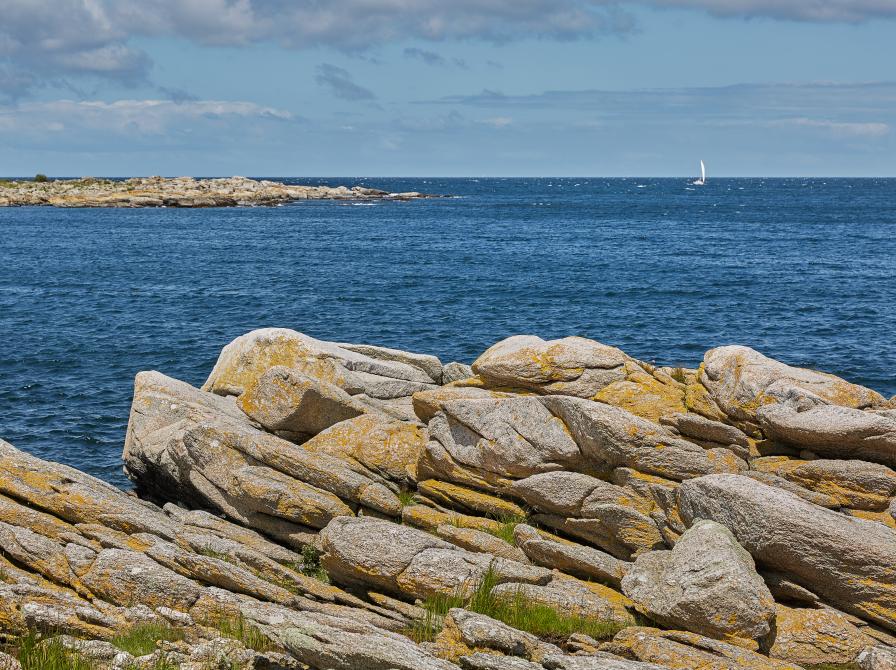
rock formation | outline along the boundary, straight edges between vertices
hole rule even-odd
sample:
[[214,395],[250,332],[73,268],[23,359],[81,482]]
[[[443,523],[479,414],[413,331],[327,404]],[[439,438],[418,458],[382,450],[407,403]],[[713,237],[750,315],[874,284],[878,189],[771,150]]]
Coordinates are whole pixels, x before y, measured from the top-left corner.
[[199,179],[188,177],[169,178],[153,177],[119,180],[98,179],[88,177],[72,180],[0,182],[0,206],[48,206],[68,208],[87,207],[180,207],[191,208],[206,207],[271,206],[302,200],[407,200],[429,196],[416,192],[392,193],[376,189],[358,186],[350,188],[343,186],[335,187],[291,185],[265,180],[256,180],[236,176],[231,178]]
[[893,400],[833,376],[789,366],[741,346],[713,349],[697,369],[655,368],[609,346],[579,337],[548,341],[525,335],[490,347],[472,366],[377,346],[327,342],[287,329],[262,329],[228,343],[201,390],[155,371],[137,374],[123,460],[136,492],[128,494],[66,466],[41,461],[0,441],[0,669],[59,653],[101,670],[240,668],[347,670],[743,669],[892,668],[896,654],[896,452]]

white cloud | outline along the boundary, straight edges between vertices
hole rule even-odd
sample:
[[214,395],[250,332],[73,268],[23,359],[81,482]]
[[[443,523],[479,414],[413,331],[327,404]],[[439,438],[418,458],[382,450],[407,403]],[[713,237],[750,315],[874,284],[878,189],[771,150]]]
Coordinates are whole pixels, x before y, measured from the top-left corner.
[[49,102],[25,103],[12,107],[0,108],[0,131],[35,136],[44,131],[57,132],[64,130],[73,134],[81,134],[85,139],[94,137],[94,133],[102,135],[115,134],[123,135],[135,140],[149,136],[159,136],[188,129],[194,125],[203,126],[232,123],[246,120],[279,122],[294,121],[295,117],[290,112],[241,101],[190,101],[178,103],[167,100],[120,100],[114,102],[59,100]]
[[890,133],[891,128],[888,124],[880,122],[846,122],[807,118],[800,118],[784,119],[770,123],[771,126],[804,128],[824,131],[838,136],[857,137],[883,137]]
[[[451,0],[266,0],[6,0],[2,0],[0,11],[0,70],[0,80],[15,81],[18,86],[5,88],[6,97],[16,97],[39,81],[52,81],[57,77],[90,76],[132,82],[146,81],[153,65],[149,56],[133,44],[132,37],[177,37],[202,45],[243,46],[266,41],[290,48],[332,47],[352,52],[387,43],[414,40],[431,42],[472,39],[503,42],[527,38],[566,40],[634,30],[635,22],[629,9],[636,6],[704,11],[719,17],[753,17],[822,22],[853,22],[896,18],[896,0]],[[407,55],[438,64],[441,57],[435,52],[414,47]]]

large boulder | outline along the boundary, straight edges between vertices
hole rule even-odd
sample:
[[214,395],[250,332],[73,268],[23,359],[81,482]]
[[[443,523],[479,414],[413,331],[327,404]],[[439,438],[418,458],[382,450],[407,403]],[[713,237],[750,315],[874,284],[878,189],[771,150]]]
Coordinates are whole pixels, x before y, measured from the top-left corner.
[[321,561],[333,579],[340,583],[371,586],[400,595],[423,598],[438,594],[455,595],[474,591],[490,569],[499,583],[524,584],[546,584],[551,578],[551,571],[482,553],[469,552],[423,531],[382,520],[347,517],[333,520],[320,534],[324,554]]
[[535,336],[514,336],[495,344],[480,356],[472,365],[473,371],[492,386],[528,389],[547,394],[571,395],[584,398],[592,398],[607,385],[625,378],[624,364],[629,358],[619,349],[580,337],[569,337],[558,340],[547,341]]
[[773,597],[757,572],[751,555],[741,547],[728,529],[712,521],[698,521],[681,536],[672,551],[647,552],[639,556],[622,581],[623,592],[638,604],[640,610],[652,619],[667,627],[682,628],[700,634],[737,643],[755,643],[769,635],[775,614]]
[[706,351],[700,379],[718,406],[732,419],[743,421],[755,421],[757,409],[766,405],[782,402],[815,405],[820,398],[823,402],[855,409],[861,409],[882,404],[885,400],[881,395],[870,389],[850,383],[833,375],[790,366],[744,346],[725,346]]
[[497,481],[526,477],[539,472],[576,467],[581,461],[581,452],[561,420],[553,415],[535,397],[510,397],[512,398],[454,400],[443,403],[442,409],[429,423],[430,438],[438,444],[429,443],[423,462],[430,473],[441,479],[458,479],[442,464],[445,459],[486,480]]
[[306,544],[308,529],[324,526],[334,515],[353,514],[356,507],[365,507],[396,517],[402,507],[396,495],[370,473],[361,472],[343,458],[316,453],[257,429],[231,401],[153,372],[138,374],[124,451],[125,471],[141,492],[154,498],[183,503],[187,506],[213,509],[229,518],[287,542]]
[[780,442],[809,450],[821,456],[864,460],[896,467],[896,410],[865,411],[833,405],[817,405],[801,411],[787,404],[772,404],[760,408],[757,412],[759,423],[767,436]]
[[302,445],[305,450],[312,454],[324,454],[344,460],[360,473],[402,486],[411,486],[417,481],[417,463],[427,441],[427,430],[420,425],[394,420],[382,415],[366,414],[333,425]]
[[891,500],[896,493],[896,472],[883,465],[856,460],[848,460],[818,459],[807,461],[777,457],[754,459],[751,466],[757,470],[773,473],[809,490],[833,498],[839,506],[870,511],[883,511],[887,509]]
[[365,414],[368,409],[336,385],[307,376],[293,369],[282,366],[275,366],[253,381],[237,401],[239,406],[248,416],[270,432],[276,432],[296,441],[304,441],[335,424]]
[[735,475],[711,475],[683,482],[679,490],[679,505],[682,517],[688,524],[700,519],[712,520],[727,527],[755,560],[784,574],[844,610],[892,630],[896,630],[896,531],[881,524],[847,516],[812,504],[787,491],[765,485],[747,477]]
[[739,472],[747,469],[747,464],[726,448],[705,449],[679,437],[666,428],[648,420],[638,417],[623,409],[600,403],[564,396],[549,396],[541,399],[545,407],[563,422],[585,458],[596,464],[602,463],[614,467],[627,466],[643,472],[678,481],[711,473],[728,472]]
[[203,389],[219,395],[239,395],[271,368],[277,366],[297,368],[306,375],[315,376],[314,369],[322,361],[330,361],[338,364],[330,377],[322,379],[338,386],[347,385],[355,393],[361,391],[375,398],[393,398],[411,395],[415,392],[433,387],[441,382],[441,367],[436,371],[428,360],[415,360],[412,355],[386,357],[380,351],[376,357],[347,349],[337,344],[316,339],[292,330],[280,328],[268,328],[252,331],[237,338],[224,347]]
[[846,664],[853,663],[864,649],[875,644],[875,640],[863,632],[843,615],[830,610],[805,608],[795,609],[780,605],[776,606],[776,632],[774,643],[769,650],[770,657],[806,666],[820,666],[826,664]]

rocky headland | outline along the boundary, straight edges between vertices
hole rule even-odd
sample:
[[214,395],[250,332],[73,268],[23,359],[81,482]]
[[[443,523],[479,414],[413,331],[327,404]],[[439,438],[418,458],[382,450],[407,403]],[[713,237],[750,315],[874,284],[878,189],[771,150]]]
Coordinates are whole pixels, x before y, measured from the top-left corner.
[[[136,493],[126,493],[67,466],[44,461],[0,443],[0,669],[40,667],[159,670],[257,669],[376,670],[725,670],[896,669],[896,400],[831,375],[787,365],[742,346],[710,349],[697,369],[655,367],[599,342],[575,337],[551,341],[529,336],[512,337],[490,347],[471,366],[377,346],[324,342],[284,328],[249,332],[226,346],[201,390],[152,370],[137,375],[123,458]],[[69,665],[39,665],[52,657]]]
[[0,207],[27,206],[50,206],[67,208],[86,207],[183,207],[190,208],[207,207],[272,206],[302,200],[405,200],[430,197],[416,192],[394,193],[358,186],[350,188],[345,186],[338,187],[289,185],[267,180],[256,180],[236,176],[228,178],[198,179],[190,177],[167,178],[159,177],[135,178],[124,180],[110,180],[87,177],[73,180],[19,181],[0,181]]

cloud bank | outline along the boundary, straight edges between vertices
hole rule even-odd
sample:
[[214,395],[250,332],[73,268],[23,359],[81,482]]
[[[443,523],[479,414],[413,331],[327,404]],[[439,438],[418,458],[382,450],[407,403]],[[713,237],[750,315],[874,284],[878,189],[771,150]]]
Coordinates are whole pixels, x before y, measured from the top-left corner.
[[[382,44],[405,41],[483,40],[499,43],[528,38],[570,40],[631,31],[635,26],[630,7],[697,10],[721,17],[764,18],[804,21],[849,23],[896,18],[896,1],[883,0],[452,0],[341,0],[326,3],[314,0],[34,0],[3,0],[0,24],[0,93],[10,99],[37,85],[58,85],[68,77],[93,77],[133,84],[145,81],[153,66],[150,56],[133,44],[135,37],[176,37],[201,45],[240,47],[264,42],[297,49],[325,46],[347,51],[359,51]],[[406,54],[432,64],[440,64],[436,52],[414,47]]]

